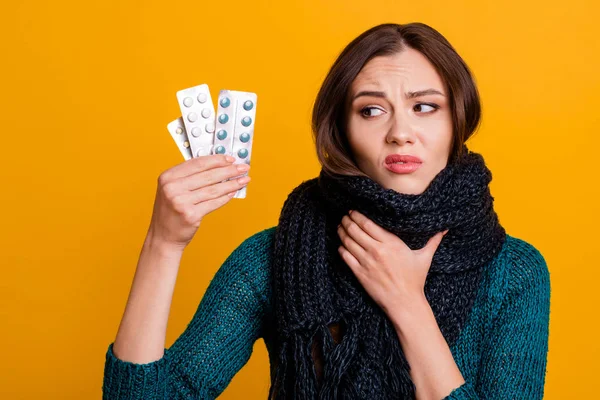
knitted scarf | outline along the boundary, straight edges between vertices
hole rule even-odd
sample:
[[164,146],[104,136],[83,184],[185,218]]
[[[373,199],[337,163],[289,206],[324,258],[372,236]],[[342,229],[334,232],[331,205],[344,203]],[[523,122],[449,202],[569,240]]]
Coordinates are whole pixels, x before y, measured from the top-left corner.
[[[465,155],[439,172],[424,192],[418,195],[401,193],[383,187],[369,177],[330,175],[321,170],[319,177],[303,182],[290,193],[283,206],[275,235],[273,267],[273,299],[277,352],[269,398],[288,399],[415,399],[415,387],[410,376],[410,368],[401,347],[397,333],[387,316],[368,294],[336,250],[342,244],[336,231],[341,219],[351,208],[360,212],[383,228],[396,235],[413,250],[422,248],[435,233],[449,229],[436,251],[425,282],[425,294],[441,331],[449,346],[455,342],[468,316],[476,294],[483,267],[497,255],[505,239],[505,232],[493,208],[493,199],[488,186],[492,176],[481,155],[470,151],[464,145]],[[335,343],[328,328],[329,324],[339,324],[343,330],[341,343]],[[323,376],[318,380],[311,348],[317,345]]]

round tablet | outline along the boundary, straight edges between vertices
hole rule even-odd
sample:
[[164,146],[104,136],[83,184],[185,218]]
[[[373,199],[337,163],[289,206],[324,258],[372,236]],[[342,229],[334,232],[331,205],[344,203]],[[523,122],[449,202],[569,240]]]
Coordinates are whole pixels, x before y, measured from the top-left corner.
[[242,159],[246,158],[248,155],[248,150],[246,149],[240,149],[237,154],[238,154],[238,157]]
[[193,128],[192,128],[191,132],[194,137],[198,137],[201,133],[201,132],[200,128],[196,127],[195,127]]
[[250,134],[246,132],[243,133],[239,136],[241,142],[246,143],[250,140]]
[[229,119],[227,114],[221,114],[218,119],[221,124],[224,124],[228,122],[228,118]]
[[204,93],[200,93],[197,97],[198,102],[203,103],[205,103],[207,100],[207,95]]
[[225,130],[221,130],[217,132],[217,138],[220,140],[224,140],[227,136],[227,131]]
[[202,117],[206,119],[207,118],[209,118],[211,114],[211,110],[208,108],[204,108],[201,113]]
[[189,122],[194,122],[196,121],[198,117],[197,118],[197,114],[192,112],[193,113],[188,114],[187,118]]
[[221,107],[226,108],[230,105],[230,99],[227,97],[225,97],[221,99],[220,103]]
[[189,142],[187,141],[184,142],[184,147],[187,148],[191,147],[190,146]]
[[196,155],[197,157],[206,155],[208,148],[204,146],[200,146],[202,147],[199,147]]
[[242,118],[241,122],[243,126],[247,127],[252,123],[252,119],[250,117],[246,116],[247,117]]
[[176,132],[177,134],[181,134],[183,133],[183,129],[179,127],[177,129],[176,127]]
[[224,154],[225,152],[225,147],[223,146],[217,146],[215,150],[215,153],[218,154]]
[[243,108],[247,111],[253,110],[252,109],[254,104],[253,103],[251,100],[248,100],[243,103]]
[[184,106],[189,107],[191,107],[193,104],[193,99],[191,97],[187,97],[183,99],[183,102]]
[[205,127],[206,132],[209,133],[213,133],[215,129],[214,124],[210,123],[207,123]]

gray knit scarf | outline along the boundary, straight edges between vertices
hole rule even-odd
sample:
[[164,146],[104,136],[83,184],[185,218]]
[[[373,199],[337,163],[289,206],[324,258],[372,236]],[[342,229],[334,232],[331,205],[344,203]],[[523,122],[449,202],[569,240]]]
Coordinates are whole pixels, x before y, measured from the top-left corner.
[[[273,295],[276,353],[269,398],[283,399],[415,399],[415,387],[409,372],[410,368],[401,347],[396,331],[383,311],[367,293],[336,250],[342,244],[336,231],[342,217],[351,209],[357,210],[404,241],[412,249],[420,249],[435,233],[448,229],[434,256],[425,284],[425,293],[441,331],[449,346],[455,342],[468,316],[476,294],[483,267],[499,253],[505,239],[505,232],[493,208],[493,199],[488,186],[492,176],[481,155],[470,151],[465,147],[465,155],[439,172],[424,192],[417,195],[400,193],[383,187],[368,177],[329,175],[322,170],[319,177],[303,182],[290,193],[283,206],[275,236],[273,267]],[[327,326],[336,323],[344,328],[341,343],[335,343]],[[313,342],[318,348],[322,365],[322,377],[318,380],[312,353]]]

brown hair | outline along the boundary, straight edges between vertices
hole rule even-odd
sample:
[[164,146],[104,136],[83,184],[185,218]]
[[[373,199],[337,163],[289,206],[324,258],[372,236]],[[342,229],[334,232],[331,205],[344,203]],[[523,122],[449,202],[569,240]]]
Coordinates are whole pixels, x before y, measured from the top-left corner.
[[392,55],[400,52],[408,47],[420,52],[432,63],[444,83],[448,95],[453,124],[453,137],[449,160],[449,164],[462,155],[463,145],[474,133],[480,122],[481,110],[479,95],[472,75],[467,65],[451,45],[438,31],[423,23],[410,23],[408,24],[382,24],[369,29],[349,43],[334,63],[324,81],[315,100],[312,117],[312,131],[319,161],[326,172],[343,175],[365,175],[357,166],[352,155],[345,133],[346,112],[345,107],[352,82],[366,63],[374,57]]

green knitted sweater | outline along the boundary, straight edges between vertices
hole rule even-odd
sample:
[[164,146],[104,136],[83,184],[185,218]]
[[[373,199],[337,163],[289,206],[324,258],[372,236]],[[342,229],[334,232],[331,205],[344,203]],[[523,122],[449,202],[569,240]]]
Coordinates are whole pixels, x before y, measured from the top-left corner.
[[[273,331],[269,321],[272,316],[270,277],[270,265],[275,227],[271,227],[255,234],[243,241],[228,257],[212,279],[192,319],[182,334],[159,360],[144,364],[136,364],[118,359],[112,351],[113,343],[109,344],[106,354],[103,385],[103,399],[117,400],[144,399],[213,399],[223,392],[233,377],[249,361],[256,339],[264,339],[272,365],[275,353]],[[520,239],[507,235],[503,248],[496,258],[486,265],[475,302],[468,319],[451,351],[465,380],[464,384],[452,391],[445,399],[543,399],[548,347],[550,295],[550,275],[544,258],[534,246]]]

